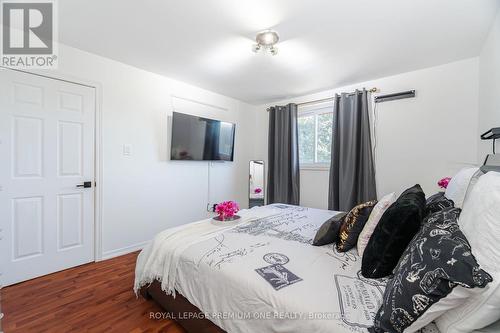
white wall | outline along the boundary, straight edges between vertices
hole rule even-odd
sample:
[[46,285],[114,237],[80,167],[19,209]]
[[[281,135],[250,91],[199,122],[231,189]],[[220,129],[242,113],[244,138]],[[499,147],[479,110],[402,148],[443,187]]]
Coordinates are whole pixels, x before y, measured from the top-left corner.
[[[254,130],[255,120],[253,107],[239,101],[105,58],[61,45],[59,52],[59,68],[55,74],[78,80],[97,82],[102,88],[102,118],[103,180],[102,217],[102,252],[105,258],[138,248],[160,231],[172,226],[201,219],[207,216],[208,162],[193,162],[169,161],[168,149],[170,134],[168,129],[169,117],[173,110],[224,120],[236,123],[235,163],[212,163],[210,170],[210,203],[233,199],[246,208],[248,204],[248,167],[254,148],[249,138]],[[122,156],[123,144],[132,144],[132,156]],[[55,72],[45,71],[49,76]]]
[[[279,102],[274,104],[296,103],[330,97],[336,93],[353,91],[357,88],[379,88],[379,95],[415,89],[417,94],[416,98],[385,102],[377,105],[378,120],[377,124],[376,177],[379,196],[394,191],[398,193],[416,183],[420,183],[427,195],[434,194],[438,189],[436,183],[440,178],[452,175],[462,167],[477,164],[478,110],[478,58],[474,58],[444,65],[365,82]],[[301,170],[301,205],[326,209],[328,192],[328,170]],[[260,143],[261,149],[257,155],[261,158],[267,158],[267,126],[263,126]],[[259,118],[262,123],[267,123],[266,104],[260,107]]]
[[[482,50],[479,59],[479,134],[483,133],[493,127],[500,127],[500,10],[499,10]],[[480,141],[478,151],[478,160],[484,161],[485,156],[492,153],[492,145],[491,141]],[[497,143],[497,153],[500,153],[500,144]]]

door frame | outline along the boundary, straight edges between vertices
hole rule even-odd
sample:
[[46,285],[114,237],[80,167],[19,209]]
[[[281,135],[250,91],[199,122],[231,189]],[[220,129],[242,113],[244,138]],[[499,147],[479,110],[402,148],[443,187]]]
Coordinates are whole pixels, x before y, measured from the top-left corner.
[[102,172],[102,84],[97,82],[74,77],[70,75],[62,74],[53,70],[41,70],[33,71],[9,68],[10,67],[0,66],[2,69],[25,73],[31,75],[42,77],[49,79],[56,80],[87,87],[94,89],[95,97],[94,108],[95,106],[94,143],[95,141],[94,154],[94,208],[94,262],[102,261],[102,195],[103,191]]

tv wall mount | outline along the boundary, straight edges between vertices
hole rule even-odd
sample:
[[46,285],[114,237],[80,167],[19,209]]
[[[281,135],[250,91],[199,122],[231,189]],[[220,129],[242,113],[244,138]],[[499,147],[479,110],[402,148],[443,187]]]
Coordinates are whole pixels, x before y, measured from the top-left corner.
[[493,154],[495,154],[496,146],[496,140],[500,138],[500,127],[496,127],[498,128],[493,128],[489,130],[481,135],[481,140],[493,140]]

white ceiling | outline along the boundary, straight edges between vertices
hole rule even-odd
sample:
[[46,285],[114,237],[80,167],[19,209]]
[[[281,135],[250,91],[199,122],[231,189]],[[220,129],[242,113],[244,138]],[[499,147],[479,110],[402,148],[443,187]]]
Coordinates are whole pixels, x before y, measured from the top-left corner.
[[[482,44],[493,21],[499,1],[495,0],[244,0],[93,0],[59,0],[60,34],[61,42],[80,49],[107,57],[254,104],[263,103],[449,62],[478,55]],[[266,28],[274,28],[281,36],[278,56],[252,53],[251,47],[255,33]]]

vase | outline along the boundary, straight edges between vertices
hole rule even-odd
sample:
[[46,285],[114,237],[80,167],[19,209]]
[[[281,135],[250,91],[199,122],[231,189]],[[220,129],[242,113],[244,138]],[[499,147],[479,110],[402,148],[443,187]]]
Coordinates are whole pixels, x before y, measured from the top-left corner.
[[240,219],[240,216],[236,215],[232,215],[234,216],[228,217],[217,216],[213,218],[214,220],[222,222],[228,222]]

